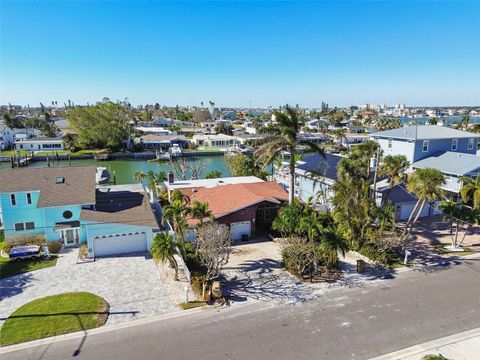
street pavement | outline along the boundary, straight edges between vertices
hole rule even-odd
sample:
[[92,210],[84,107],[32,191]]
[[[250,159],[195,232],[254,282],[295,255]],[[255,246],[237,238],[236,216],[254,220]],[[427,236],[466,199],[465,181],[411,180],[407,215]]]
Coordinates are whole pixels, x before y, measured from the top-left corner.
[[0,349],[0,358],[5,359],[66,359],[74,357],[80,359],[163,359],[256,359],[368,359],[471,329],[478,328],[480,324],[480,259],[461,260],[457,265],[431,267],[418,271],[403,272],[392,279],[374,282],[372,285],[331,289],[312,301],[294,305],[276,304],[261,301],[238,304],[219,310],[197,310],[189,314],[148,321],[140,320],[103,328],[63,337],[56,340],[49,339],[41,340],[39,345],[5,353],[9,348]]

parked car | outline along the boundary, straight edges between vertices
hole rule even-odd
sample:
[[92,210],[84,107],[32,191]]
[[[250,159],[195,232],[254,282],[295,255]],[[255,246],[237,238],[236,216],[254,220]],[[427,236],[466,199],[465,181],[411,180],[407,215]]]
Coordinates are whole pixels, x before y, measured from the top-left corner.
[[10,260],[17,260],[28,259],[37,258],[43,255],[41,252],[41,246],[35,245],[31,245],[29,246],[20,246],[14,247],[10,250],[9,257]]

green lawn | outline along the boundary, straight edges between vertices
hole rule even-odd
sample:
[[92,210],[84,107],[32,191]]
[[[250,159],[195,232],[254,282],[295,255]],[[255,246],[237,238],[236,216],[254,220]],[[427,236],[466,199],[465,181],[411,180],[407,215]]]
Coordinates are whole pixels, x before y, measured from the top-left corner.
[[23,155],[21,156],[27,155],[27,156],[32,154],[30,153],[32,152],[23,150],[21,151],[11,150],[8,150],[4,151],[0,151],[0,156],[4,156],[19,155]]
[[[43,258],[28,260],[10,261],[7,257],[0,256],[0,279],[40,269],[56,265],[57,260],[57,256],[53,255],[48,259]],[[4,232],[0,231],[0,251],[3,249],[4,243],[3,233]]]
[[98,327],[104,324],[108,317],[109,305],[104,299],[96,295],[85,292],[72,292],[41,298],[33,301],[22,306],[9,316],[0,330],[0,345],[5,346],[57,335]]

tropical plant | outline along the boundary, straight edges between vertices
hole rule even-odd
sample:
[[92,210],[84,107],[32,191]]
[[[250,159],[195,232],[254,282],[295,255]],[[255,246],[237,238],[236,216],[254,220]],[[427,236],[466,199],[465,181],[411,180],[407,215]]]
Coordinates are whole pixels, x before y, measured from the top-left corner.
[[256,163],[253,157],[248,155],[234,155],[225,157],[226,164],[231,175],[236,177],[241,176],[256,176],[264,180],[266,180],[268,174],[262,168],[261,164]]
[[173,228],[177,236],[176,239],[183,257],[185,258],[186,254],[185,251],[185,238],[188,227],[188,225],[186,217],[190,210],[181,201],[175,200],[176,201],[171,201],[170,205],[165,206],[163,209],[163,218],[169,221]]
[[431,168],[426,168],[422,169],[417,169],[407,182],[407,187],[410,192],[416,195],[417,199],[418,199],[407,221],[405,228],[404,235],[410,234],[415,224],[421,215],[425,207],[427,201],[432,202],[442,197],[444,193],[440,186],[445,185],[445,178],[440,170]]
[[461,188],[460,193],[462,199],[464,203],[472,205],[474,209],[480,209],[480,175],[477,175],[476,178],[467,177],[465,176],[459,178],[463,183],[463,187]]
[[171,266],[175,268],[175,281],[178,281],[178,265],[174,255],[175,255],[176,251],[176,246],[175,241],[172,235],[166,232],[159,232],[155,237],[152,243],[150,250],[152,257],[155,262],[169,262]]
[[289,173],[290,177],[289,186],[289,204],[293,203],[295,191],[295,155],[297,145],[304,145],[314,152],[324,154],[323,150],[319,145],[312,142],[298,139],[298,133],[303,123],[298,112],[294,109],[287,105],[284,112],[276,112],[276,126],[271,126],[263,128],[261,132],[265,136],[262,140],[262,145],[256,149],[255,154],[257,157],[256,163],[262,163],[264,169],[274,161],[284,150],[291,154],[289,162]]
[[210,209],[209,211],[209,206],[207,202],[203,202],[196,200],[194,200],[190,209],[190,213],[191,217],[198,220],[201,227],[203,224],[205,219],[207,218],[214,219],[213,214]]
[[77,141],[77,137],[76,135],[71,133],[68,133],[64,135],[63,139],[65,148],[70,151],[72,152],[76,150],[78,146]]
[[379,168],[379,176],[385,176],[389,179],[388,185],[388,189],[386,197],[383,202],[388,202],[388,197],[394,186],[403,182],[406,180],[406,170],[409,168],[410,164],[405,155],[387,155],[383,160],[383,161]]
[[141,183],[143,179],[144,179],[146,175],[141,171],[136,171],[133,175],[133,177],[136,181]]
[[59,133],[59,129],[58,126],[53,123],[51,123],[46,121],[41,125],[41,129],[40,130],[42,135],[46,137],[55,137]]
[[219,170],[210,170],[205,176],[206,179],[214,179],[222,177],[222,172]]
[[327,267],[329,269],[336,267],[338,260],[338,254],[340,253],[344,257],[346,252],[348,249],[348,245],[345,239],[341,233],[335,228],[329,227],[322,232],[321,240],[318,249],[319,249],[321,258],[324,260]]

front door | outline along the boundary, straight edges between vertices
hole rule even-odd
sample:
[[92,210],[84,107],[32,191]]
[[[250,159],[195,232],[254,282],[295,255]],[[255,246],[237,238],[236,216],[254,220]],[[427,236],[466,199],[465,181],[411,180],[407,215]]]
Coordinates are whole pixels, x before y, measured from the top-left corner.
[[78,244],[79,237],[78,234],[78,229],[64,229],[66,230],[62,230],[62,237],[65,246],[70,246]]

